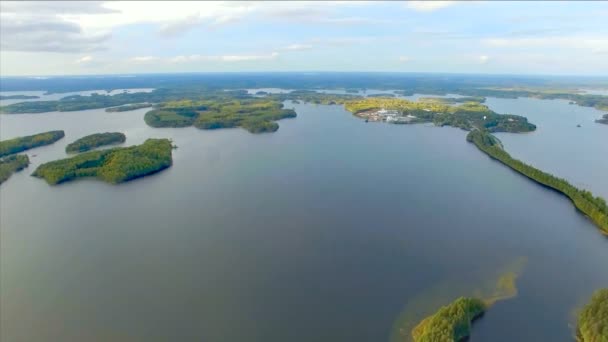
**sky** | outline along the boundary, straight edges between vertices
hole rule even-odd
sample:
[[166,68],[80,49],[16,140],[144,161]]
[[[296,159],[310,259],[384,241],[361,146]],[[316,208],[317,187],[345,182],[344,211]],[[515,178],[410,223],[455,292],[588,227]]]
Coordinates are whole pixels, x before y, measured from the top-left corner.
[[159,2],[50,1],[46,2],[4,1],[0,2],[0,76],[43,75],[118,74],[181,72],[295,71],[436,72],[490,74],[608,75],[608,2],[582,2],[435,1],[381,2],[369,1],[347,2]]

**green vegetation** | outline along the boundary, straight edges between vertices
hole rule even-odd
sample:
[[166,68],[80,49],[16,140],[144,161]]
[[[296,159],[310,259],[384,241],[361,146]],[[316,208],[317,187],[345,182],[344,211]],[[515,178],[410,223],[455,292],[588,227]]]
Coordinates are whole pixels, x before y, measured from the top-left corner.
[[71,143],[66,146],[66,153],[76,153],[88,151],[95,148],[106,145],[123,143],[126,141],[126,137],[123,133],[115,132],[111,133],[107,132],[105,133],[97,133],[86,136],[79,139]]
[[476,128],[481,128],[493,132],[527,132],[535,130],[536,126],[528,122],[525,117],[514,115],[504,115],[498,114],[492,111],[486,106],[477,102],[467,102],[458,106],[451,106],[440,101],[422,101],[414,102],[402,99],[384,98],[366,98],[362,99],[357,99],[346,102],[345,108],[359,117],[361,113],[383,109],[392,110],[396,110],[403,115],[411,115],[417,118],[409,123],[432,122],[436,125],[441,126],[451,126],[469,130]]
[[578,318],[577,331],[577,340],[580,342],[608,342],[608,288],[607,288],[596,291],[590,301],[581,311]]
[[129,104],[116,107],[114,107],[106,108],[105,112],[121,112],[130,111],[143,108],[147,108],[152,106],[152,104],[146,103],[138,103],[136,104]]
[[608,114],[604,114],[602,118],[595,121],[598,123],[604,124],[608,124]]
[[361,98],[361,96],[348,94],[334,94],[322,93],[310,90],[297,90],[284,94],[277,94],[270,96],[279,101],[284,101],[288,100],[307,103],[326,105],[330,105],[343,104],[347,101],[354,99]]
[[296,117],[296,113],[291,109],[284,109],[282,103],[274,100],[252,98],[239,100],[235,99],[220,101],[216,100],[200,101],[185,100],[162,103],[158,108],[148,112],[144,118],[147,124],[153,127],[183,127],[193,125],[200,129],[212,129],[242,127],[252,133],[274,132],[280,127],[275,121],[280,119]]
[[27,155],[23,154],[13,155],[2,158],[0,158],[0,184],[7,180],[14,172],[17,172],[23,169],[29,165],[29,159]]
[[473,102],[484,103],[486,100],[486,98],[481,96],[468,96],[468,97],[446,98],[429,97],[425,97],[419,98],[419,101],[426,102],[440,102],[448,104],[464,103],[469,102]]
[[119,147],[105,150],[93,151],[80,154],[70,158],[53,161],[40,165],[32,175],[46,180],[49,184],[53,185],[83,177],[96,177],[109,183],[116,184],[154,173],[164,169],[172,165],[172,145],[168,139],[149,139],[142,144],[128,147]]
[[0,95],[0,100],[21,100],[32,99],[36,99],[40,98],[39,96],[27,95]]
[[471,326],[473,321],[484,313],[486,309],[486,304],[480,299],[461,297],[452,303],[439,309],[436,313],[426,318],[412,330],[412,335],[415,342],[457,342],[467,338],[470,334]]
[[606,234],[608,234],[608,207],[605,200],[600,197],[594,197],[592,193],[588,191],[576,188],[565,180],[542,171],[511,157],[501,146],[497,138],[485,131],[477,130],[473,130],[467,136],[467,141],[474,143],[480,150],[484,152],[492,158],[497,160],[536,182],[553,189],[565,195],[574,203],[575,207],[585,214]]
[[0,141],[0,158],[11,154],[17,153],[33,148],[37,147],[51,144],[64,137],[64,131],[51,131],[43,133],[33,135],[29,136],[20,137],[8,140]]

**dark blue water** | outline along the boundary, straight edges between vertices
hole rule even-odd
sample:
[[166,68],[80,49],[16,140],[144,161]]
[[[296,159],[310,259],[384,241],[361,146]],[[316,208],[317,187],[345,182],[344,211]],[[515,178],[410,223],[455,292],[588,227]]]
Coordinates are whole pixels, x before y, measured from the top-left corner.
[[[337,106],[294,105],[299,118],[279,121],[280,129],[274,134],[254,135],[240,129],[202,131],[194,128],[154,129],[143,124],[144,110],[111,114],[100,110],[65,113],[0,116],[1,139],[55,129],[64,129],[67,137],[53,145],[31,150],[33,164],[0,187],[0,313],[2,341],[165,341],[169,340],[226,341],[385,341],[404,338],[397,331],[412,302],[427,311],[437,309],[437,297],[452,299],[466,294],[514,260],[527,259],[518,283],[519,296],[497,303],[475,327],[472,341],[572,341],[571,314],[595,289],[608,286],[608,240],[565,198],[530,181],[495,162],[465,141],[466,132],[451,128],[364,123]],[[140,143],[149,137],[169,137],[178,145],[172,168],[155,175],[117,186],[86,179],[54,187],[29,176],[39,163],[65,156],[64,145],[83,135],[103,131],[124,131],[128,145]],[[596,189],[598,179],[587,180]],[[503,134],[506,148],[513,146]],[[608,172],[604,163],[594,165]]]

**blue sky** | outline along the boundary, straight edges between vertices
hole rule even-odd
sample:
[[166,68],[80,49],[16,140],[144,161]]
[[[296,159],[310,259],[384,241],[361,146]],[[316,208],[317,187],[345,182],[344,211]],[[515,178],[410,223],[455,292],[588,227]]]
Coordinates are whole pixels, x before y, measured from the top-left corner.
[[367,71],[549,74],[608,75],[608,2],[508,2],[504,1],[360,2],[92,2],[2,2],[0,10],[0,75],[54,75],[169,72],[250,71]]

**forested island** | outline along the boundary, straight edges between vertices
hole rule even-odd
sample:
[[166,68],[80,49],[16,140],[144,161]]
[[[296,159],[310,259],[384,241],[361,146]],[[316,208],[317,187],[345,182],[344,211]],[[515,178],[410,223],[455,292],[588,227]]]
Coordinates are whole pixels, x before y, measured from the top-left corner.
[[143,108],[147,108],[152,107],[152,104],[148,103],[138,103],[134,104],[129,104],[116,107],[112,107],[108,108],[105,109],[106,112],[121,112],[130,111]]
[[0,158],[0,184],[7,180],[13,173],[20,171],[25,168],[29,165],[29,159],[27,155],[23,154],[19,154],[17,155],[13,155],[2,158]]
[[483,300],[474,298],[460,297],[452,303],[439,309],[436,313],[424,319],[413,329],[412,334],[414,342],[457,342],[466,339],[470,334],[471,328],[473,321],[483,315],[487,307]]
[[[481,128],[493,132],[528,132],[536,130],[536,126],[528,122],[527,118],[516,115],[498,114],[492,111],[486,106],[477,102],[467,102],[457,106],[452,106],[439,101],[420,101],[414,102],[402,99],[382,98],[366,98],[353,100],[345,102],[345,108],[357,116],[368,119],[370,117],[394,123],[418,123],[431,122],[438,126],[451,126],[469,130],[476,128]],[[397,120],[401,117],[407,120]],[[393,112],[386,114],[388,110]]]
[[593,295],[589,303],[585,305],[578,317],[576,338],[580,342],[603,342],[608,341],[608,288],[607,288],[596,291]]
[[297,117],[295,111],[291,109],[284,109],[282,102],[264,99],[231,99],[227,100],[193,101],[187,100],[167,102],[162,104],[157,108],[146,113],[144,118],[147,124],[153,127],[184,127],[193,125],[201,129],[211,129],[241,127],[252,133],[274,132],[280,127],[275,121],[280,119]]
[[498,139],[488,132],[476,129],[470,132],[467,136],[467,141],[474,143],[479,149],[494,159],[499,161],[507,166],[542,185],[549,187],[565,195],[574,203],[575,207],[589,217],[600,229],[604,234],[608,234],[608,206],[605,200],[600,197],[594,197],[592,193],[586,190],[580,190],[569,183],[564,179],[559,178],[535,168],[534,167],[511,157],[502,147]]
[[608,114],[604,114],[603,117],[595,121],[598,123],[604,124],[608,124]]
[[51,144],[64,137],[65,135],[64,131],[60,130],[56,131],[51,131],[37,134],[29,136],[20,137],[8,140],[0,141],[0,157],[12,154],[21,152],[29,149],[37,147]]
[[36,99],[40,98],[39,96],[31,95],[0,95],[0,100],[19,100]]
[[119,147],[103,150],[86,152],[73,157],[50,162],[40,165],[31,176],[45,179],[49,184],[54,185],[82,177],[95,177],[109,183],[116,184],[158,172],[172,165],[172,145],[169,139],[148,139],[143,144],[127,147]]
[[67,145],[65,149],[67,153],[76,153],[88,151],[95,148],[107,145],[124,143],[126,141],[126,137],[123,133],[117,132],[106,132],[104,133],[97,133],[93,134],[80,138],[73,142]]

